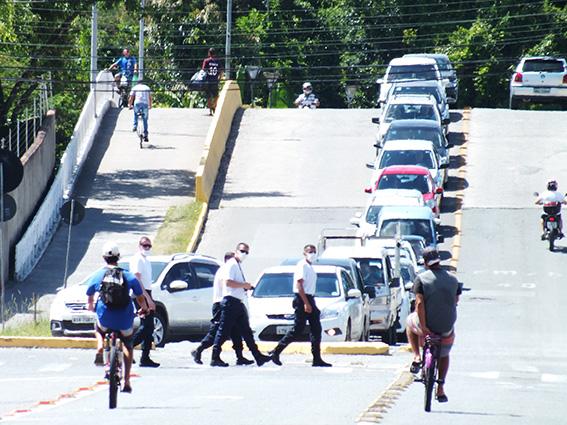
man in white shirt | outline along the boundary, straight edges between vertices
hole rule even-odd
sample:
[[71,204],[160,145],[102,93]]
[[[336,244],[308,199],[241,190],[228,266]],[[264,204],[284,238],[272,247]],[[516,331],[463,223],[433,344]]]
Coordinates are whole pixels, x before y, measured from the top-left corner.
[[332,365],[322,360],[320,349],[322,330],[320,319],[320,312],[316,305],[314,296],[316,291],[316,287],[317,275],[312,265],[316,258],[316,246],[309,244],[305,246],[303,251],[304,259],[298,262],[293,278],[293,291],[295,295],[292,305],[295,311],[295,318],[293,328],[281,339],[273,352],[271,352],[272,361],[277,365],[281,366],[282,364],[279,357],[282,351],[292,342],[301,336],[305,328],[307,322],[309,322],[310,328],[310,337],[312,348],[313,360],[312,367],[330,367]]
[[151,254],[152,243],[148,237],[144,236],[139,239],[138,253],[130,260],[130,272],[134,274],[143,288],[143,293],[149,308],[149,312],[145,316],[140,318],[140,325],[133,338],[133,347],[142,343],[142,355],[140,361],[140,367],[158,367],[161,365],[153,361],[149,355],[153,341],[155,304],[151,295],[152,275],[152,268],[151,263],[147,257]]
[[141,83],[139,79],[138,82],[131,90],[129,98],[129,109],[134,109],[134,118],[133,131],[137,132],[137,117],[138,113],[142,114],[144,130],[144,141],[148,142],[148,122],[149,110],[152,106],[152,97],[150,88],[146,85]]
[[249,253],[249,246],[245,243],[239,243],[236,248],[235,257],[227,261],[225,273],[223,277],[223,292],[224,296],[221,305],[221,316],[218,330],[215,337],[211,362],[211,366],[216,366],[225,367],[229,365],[221,360],[220,356],[222,345],[230,336],[234,327],[236,327],[252,353],[258,366],[262,366],[266,362],[270,361],[270,357],[262,354],[259,350],[255,341],[250,327],[248,315],[244,301],[246,297],[246,290],[252,289],[252,285],[246,281],[242,270],[241,265]]
[[[544,213],[548,215],[558,215],[560,238],[564,237],[562,230],[562,219],[560,213],[562,204],[567,204],[567,200],[563,194],[557,191],[558,187],[557,181],[553,180],[549,180],[547,183],[547,190],[537,197],[535,203],[539,205],[543,205]],[[545,240],[545,222],[542,215],[542,225],[543,233],[541,239]]]
[[[221,304],[223,297],[223,289],[224,283],[223,279],[227,272],[227,262],[235,256],[235,252],[226,252],[224,258],[225,263],[216,272],[213,285],[213,299],[211,324],[207,335],[202,339],[200,344],[191,354],[196,364],[202,364],[201,355],[203,351],[212,346],[219,327],[222,309]],[[237,327],[233,327],[231,335],[233,346],[237,359],[236,365],[249,365],[255,362],[248,359],[243,356],[243,350],[242,337],[238,331]]]

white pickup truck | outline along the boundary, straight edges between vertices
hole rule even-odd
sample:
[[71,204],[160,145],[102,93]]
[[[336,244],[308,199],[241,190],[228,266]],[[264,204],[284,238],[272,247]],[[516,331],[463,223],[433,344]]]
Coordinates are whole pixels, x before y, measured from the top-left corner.
[[564,58],[541,56],[536,57],[528,57],[522,58],[511,78],[510,85],[510,99],[509,103],[510,109],[517,109],[521,102],[532,102],[536,103],[553,102],[567,102],[567,64]]

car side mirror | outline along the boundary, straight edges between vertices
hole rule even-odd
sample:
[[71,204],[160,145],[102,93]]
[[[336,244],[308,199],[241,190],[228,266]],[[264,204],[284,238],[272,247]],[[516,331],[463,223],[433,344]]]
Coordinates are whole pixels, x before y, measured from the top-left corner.
[[435,193],[437,194],[441,194],[443,193],[443,189],[442,187],[438,187],[435,189]]
[[373,148],[374,147],[378,149],[382,148],[380,147],[382,146],[378,143],[374,143],[376,144],[373,144]]
[[366,187],[364,190],[364,192],[370,194],[372,193],[372,189],[370,187]]
[[445,163],[440,164],[439,167],[441,169],[447,169],[449,166],[449,164],[445,162]]
[[375,163],[366,163],[366,167],[370,169],[375,169],[374,164]]
[[356,227],[360,227],[360,218],[356,217],[352,217],[349,222],[351,223],[349,224],[356,226]]
[[538,197],[539,195],[539,193],[538,192],[534,192],[533,195],[533,196]]
[[438,234],[437,237],[437,243],[443,243],[445,239],[443,235]]
[[445,125],[449,125],[451,122],[452,121],[448,118],[446,118],[442,120],[442,124]]
[[376,124],[380,124],[380,118],[378,117],[374,117],[371,119],[372,123]]
[[355,288],[348,290],[347,295],[347,299],[352,299],[361,298],[362,296],[362,294],[360,290]]
[[185,290],[188,288],[188,283],[182,280],[175,280],[169,283],[168,290],[170,292],[175,292]]
[[364,291],[367,295],[368,293],[369,298],[373,299],[376,298],[376,288],[373,286],[366,286],[364,287]]
[[404,287],[406,291],[412,291],[413,289],[413,284],[412,282],[409,282],[405,283]]
[[400,286],[400,278],[398,277],[393,277],[390,281],[390,282],[389,286],[392,288],[396,288]]

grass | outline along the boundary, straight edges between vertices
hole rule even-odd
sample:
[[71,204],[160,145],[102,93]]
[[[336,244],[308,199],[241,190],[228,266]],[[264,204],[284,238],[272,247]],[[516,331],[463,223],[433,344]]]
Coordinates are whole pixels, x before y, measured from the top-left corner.
[[169,254],[179,252],[186,252],[189,243],[194,233],[196,223],[203,207],[203,202],[194,201],[191,203],[179,206],[170,207],[167,212],[164,221],[158,230],[157,234],[153,243],[153,251],[157,254]]
[[50,323],[48,318],[42,318],[35,322],[32,321],[6,327],[3,332],[0,326],[0,336],[28,336],[47,337],[51,336]]

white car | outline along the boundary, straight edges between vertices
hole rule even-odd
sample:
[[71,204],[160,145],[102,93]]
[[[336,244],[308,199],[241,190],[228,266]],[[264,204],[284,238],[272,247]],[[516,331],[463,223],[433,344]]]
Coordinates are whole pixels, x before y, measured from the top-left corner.
[[[347,341],[364,339],[365,329],[362,295],[361,291],[357,289],[348,272],[343,267],[315,265],[314,269],[317,274],[317,282],[315,297],[317,306],[321,312],[322,341]],[[256,339],[263,341],[276,341],[280,339],[292,328],[294,319],[294,311],[292,307],[293,293],[293,276],[296,266],[277,266],[268,268],[261,272],[249,301],[250,322]],[[309,338],[306,330],[304,337],[305,341]]]
[[365,208],[364,212],[356,212],[354,216],[350,220],[350,224],[358,227],[357,236],[364,237],[370,236],[375,234],[378,217],[381,208],[385,206],[400,206],[409,205],[424,206],[423,195],[418,190],[412,189],[385,189],[373,192],[370,197]]
[[404,57],[425,57],[434,59],[437,63],[445,88],[446,95],[450,104],[456,103],[458,99],[459,83],[456,72],[449,58],[446,54],[432,53],[420,53],[416,54],[405,54]]
[[[429,170],[431,176],[436,187],[442,187],[447,179],[447,173],[448,163],[441,164],[436,150],[432,142],[424,140],[393,140],[384,144],[373,165],[368,163],[368,167],[374,169],[370,181],[370,185],[378,180],[386,167],[395,166],[414,165],[423,167]],[[439,217],[440,213],[439,208],[435,208],[436,217]]]

